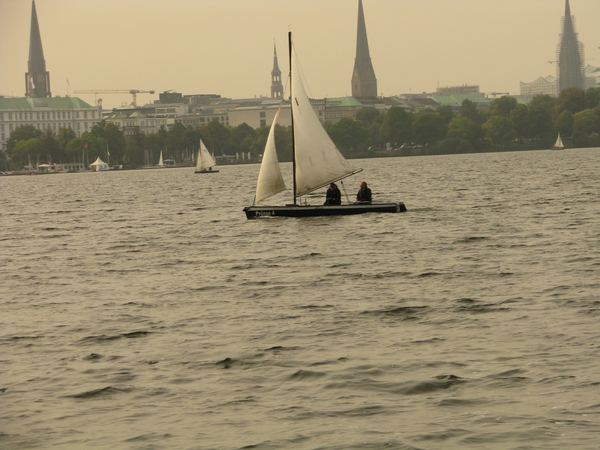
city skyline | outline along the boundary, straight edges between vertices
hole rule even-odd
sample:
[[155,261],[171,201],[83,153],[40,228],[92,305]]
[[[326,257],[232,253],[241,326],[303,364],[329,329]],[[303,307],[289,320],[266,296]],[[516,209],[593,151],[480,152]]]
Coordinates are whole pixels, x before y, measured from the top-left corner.
[[[76,89],[130,89],[155,90],[155,95],[139,94],[138,105],[156,99],[160,91],[173,90],[187,94],[217,94],[228,97],[270,97],[273,41],[279,49],[279,64],[285,78],[287,71],[287,31],[291,30],[309,82],[310,95],[317,98],[351,95],[351,77],[356,47],[357,0],[330,0],[323,2],[308,0],[214,0],[196,1],[130,0],[123,2],[112,0],[35,0],[47,69],[50,73],[53,96],[74,95]],[[556,75],[555,55],[564,11],[564,0],[405,0],[363,0],[371,57],[376,69],[379,94],[392,95],[433,91],[438,87],[471,84],[480,85],[481,91],[519,93],[519,81],[531,82],[539,76]],[[24,75],[27,70],[32,0],[1,0],[0,5],[0,95],[23,97],[25,92]],[[579,39],[585,46],[586,64],[600,65],[600,30],[597,26],[600,4],[597,0],[570,0],[571,11],[575,18]],[[132,100],[130,95],[102,95],[104,107],[115,107]],[[93,105],[95,95],[76,94]]]

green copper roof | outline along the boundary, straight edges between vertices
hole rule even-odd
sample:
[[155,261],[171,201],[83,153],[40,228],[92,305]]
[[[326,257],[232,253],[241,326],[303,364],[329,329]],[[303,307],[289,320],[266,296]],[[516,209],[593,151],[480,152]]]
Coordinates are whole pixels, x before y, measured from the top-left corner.
[[339,97],[337,98],[326,98],[326,104],[329,106],[338,106],[342,107],[355,106],[362,106],[362,104],[359,100],[354,97]]
[[97,109],[77,97],[61,97],[39,98],[4,98],[0,97],[0,109],[15,109],[32,110],[38,108],[63,109],[80,109],[84,108]]

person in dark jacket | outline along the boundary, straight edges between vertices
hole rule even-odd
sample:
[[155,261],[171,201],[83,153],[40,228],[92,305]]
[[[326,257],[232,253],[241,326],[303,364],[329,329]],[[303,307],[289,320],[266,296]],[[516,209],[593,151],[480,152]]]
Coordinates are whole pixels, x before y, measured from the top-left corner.
[[371,203],[372,201],[372,195],[371,190],[372,189],[368,188],[367,183],[363,181],[360,186],[360,188],[357,194],[357,203]]
[[341,205],[341,193],[339,189],[335,183],[331,183],[326,193],[326,200],[324,204],[325,205]]

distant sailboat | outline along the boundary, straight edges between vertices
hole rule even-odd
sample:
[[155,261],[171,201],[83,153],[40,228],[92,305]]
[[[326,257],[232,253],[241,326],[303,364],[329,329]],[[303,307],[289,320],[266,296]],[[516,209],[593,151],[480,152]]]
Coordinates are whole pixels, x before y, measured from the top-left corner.
[[565,148],[560,136],[560,133],[559,133],[556,141],[552,149],[555,150],[562,150]]
[[213,170],[212,167],[216,166],[216,162],[212,155],[208,151],[202,140],[200,138],[200,147],[198,153],[195,173],[216,173],[220,171],[216,170]]
[[158,167],[164,167],[163,156],[163,155],[161,150],[158,164]]

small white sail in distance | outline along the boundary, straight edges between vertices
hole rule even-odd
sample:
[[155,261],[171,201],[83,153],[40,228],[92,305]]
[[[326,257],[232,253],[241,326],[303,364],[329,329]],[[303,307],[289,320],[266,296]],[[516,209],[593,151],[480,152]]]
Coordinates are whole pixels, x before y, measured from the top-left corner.
[[273,120],[263,154],[261,165],[258,178],[255,199],[255,204],[285,190],[286,188],[282,175],[277,155],[275,140],[275,129],[281,109],[280,106]]
[[211,167],[216,166],[216,162],[213,157],[208,151],[202,140],[200,138],[200,146],[197,159],[196,170],[199,171],[205,169],[207,169]]
[[162,152],[161,150],[158,164],[159,167],[163,167],[164,165]]

